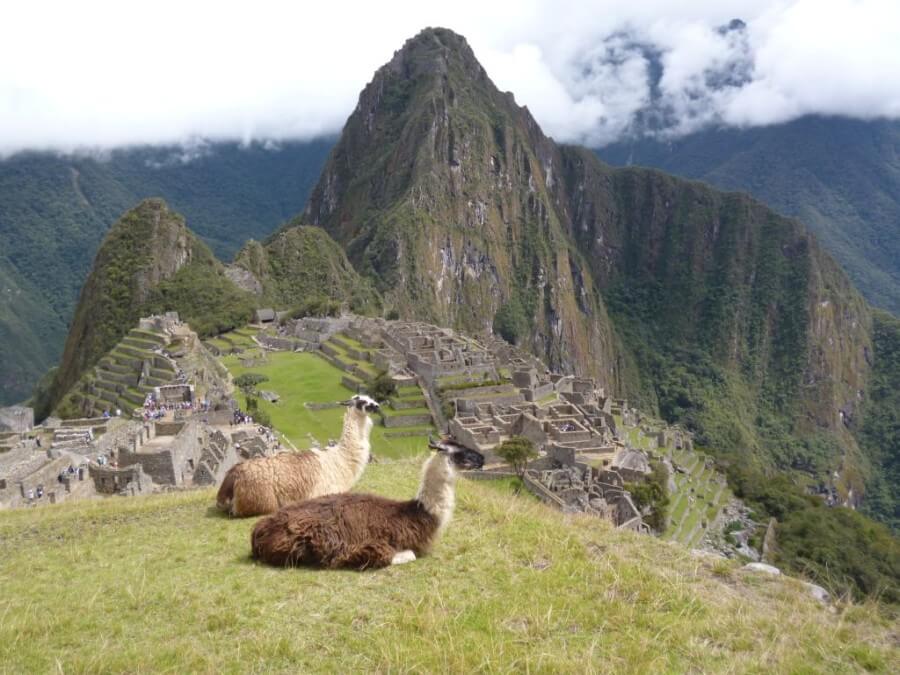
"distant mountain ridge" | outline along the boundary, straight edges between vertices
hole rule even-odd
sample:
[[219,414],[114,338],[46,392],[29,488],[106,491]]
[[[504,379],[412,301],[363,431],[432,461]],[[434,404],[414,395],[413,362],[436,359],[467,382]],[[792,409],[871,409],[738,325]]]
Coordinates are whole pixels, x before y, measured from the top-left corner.
[[655,167],[677,175],[702,180],[723,189],[747,191],[781,213],[797,217],[812,229],[871,303],[900,316],[900,120],[859,120],[837,117],[808,116],[787,123],[741,130],[732,128],[711,129],[668,141],[657,141],[646,138],[619,142],[596,150],[601,159],[613,164]]
[[173,147],[119,149],[97,158],[84,155],[63,156],[49,153],[23,153],[0,161],[0,325],[0,406],[26,399],[41,374],[59,360],[80,291],[105,232],[124,213],[145,197],[161,197],[186,217],[192,229],[222,258],[228,260],[248,238],[263,239],[302,208],[334,141],[324,140],[243,147],[236,143],[200,143],[189,148]]

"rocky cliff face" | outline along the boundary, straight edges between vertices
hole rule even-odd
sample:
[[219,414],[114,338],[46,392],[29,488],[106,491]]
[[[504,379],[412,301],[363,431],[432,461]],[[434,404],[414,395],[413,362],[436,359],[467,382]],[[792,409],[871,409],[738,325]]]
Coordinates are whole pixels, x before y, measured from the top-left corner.
[[[585,149],[558,145],[544,135],[527,110],[496,89],[462,37],[444,29],[428,29],[406,43],[363,90],[304,213],[304,220],[327,230],[344,248],[360,272],[373,278],[389,304],[405,315],[473,330],[492,330],[507,307],[519,307],[528,325],[519,340],[559,370],[597,375],[613,389],[699,430],[707,442],[822,476],[853,463],[858,451],[849,427],[864,395],[871,347],[869,310],[843,273],[798,222],[777,215],[745,195],[722,192],[652,170],[611,169]],[[860,481],[851,470],[844,472],[858,489]]]

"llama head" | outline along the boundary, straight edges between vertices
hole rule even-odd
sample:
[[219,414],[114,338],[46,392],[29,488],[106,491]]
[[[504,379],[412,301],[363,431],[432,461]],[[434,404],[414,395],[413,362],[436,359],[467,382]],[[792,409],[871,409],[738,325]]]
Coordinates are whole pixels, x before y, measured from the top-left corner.
[[376,413],[380,412],[380,404],[368,396],[362,394],[358,394],[345,401],[342,401],[341,404],[364,413]]
[[441,453],[445,453],[449,462],[459,470],[464,470],[481,469],[484,463],[484,456],[480,453],[460,445],[450,440],[442,440],[438,441],[429,438],[429,448]]

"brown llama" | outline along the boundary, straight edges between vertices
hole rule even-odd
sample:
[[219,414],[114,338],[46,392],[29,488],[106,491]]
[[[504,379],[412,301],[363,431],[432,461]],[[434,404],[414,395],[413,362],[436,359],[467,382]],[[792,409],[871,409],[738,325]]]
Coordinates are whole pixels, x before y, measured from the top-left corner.
[[337,445],[324,450],[299,453],[289,452],[248,460],[235,465],[226,473],[217,495],[217,506],[233,516],[240,517],[268,514],[287,504],[324,495],[347,491],[359,480],[370,458],[370,435],[373,423],[368,414],[380,411],[379,404],[367,396],[356,395],[341,404],[348,406],[343,419],[343,432]]
[[451,518],[455,500],[456,469],[480,469],[485,459],[481,454],[447,441],[439,442],[429,441],[429,447],[438,451],[426,461],[417,498],[407,501],[397,501],[370,494],[340,494],[321,497],[290,505],[259,521],[252,532],[251,545],[253,558],[278,567],[303,565],[328,568],[348,568],[360,570],[410,562],[427,553]]

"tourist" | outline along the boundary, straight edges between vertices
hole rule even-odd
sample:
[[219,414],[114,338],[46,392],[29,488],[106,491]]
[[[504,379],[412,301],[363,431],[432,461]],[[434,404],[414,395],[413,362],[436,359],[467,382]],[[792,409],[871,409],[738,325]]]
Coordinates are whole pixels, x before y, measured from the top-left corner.
[[34,499],[34,494],[33,489],[28,488],[26,495],[27,500],[30,502]]

